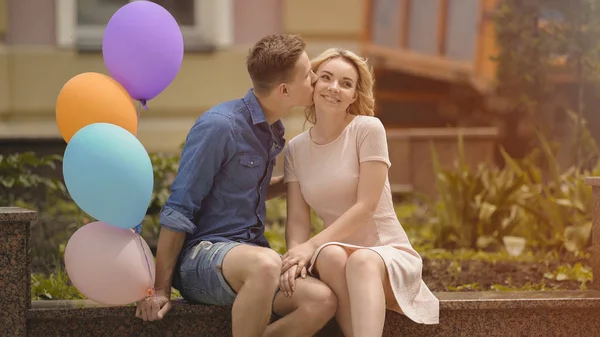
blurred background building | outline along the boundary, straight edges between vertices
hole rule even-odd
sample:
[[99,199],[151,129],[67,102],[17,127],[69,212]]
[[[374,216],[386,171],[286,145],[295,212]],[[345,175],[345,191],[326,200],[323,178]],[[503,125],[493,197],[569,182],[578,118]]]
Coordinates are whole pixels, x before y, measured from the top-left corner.
[[[265,34],[288,32],[300,34],[308,43],[309,56],[313,56],[331,46],[348,48],[368,58],[376,74],[377,115],[387,127],[393,168],[389,175],[396,192],[416,190],[429,193],[434,191],[429,141],[435,142],[443,166],[453,162],[459,128],[464,137],[469,162],[493,162],[499,134],[512,135],[518,139],[520,130],[530,130],[531,121],[511,126],[508,131],[486,122],[486,112],[502,109],[503,101],[495,96],[496,63],[491,59],[497,52],[492,14],[498,8],[499,0],[165,0],[158,2],[170,11],[181,25],[186,47],[184,62],[177,78],[167,90],[149,103],[149,110],[142,113],[139,137],[149,152],[177,152],[194,120],[213,104],[243,96],[250,85],[244,61],[248,48]],[[54,111],[55,100],[63,84],[76,74],[90,71],[106,73],[101,52],[102,30],[113,13],[129,0],[0,0],[0,137],[4,151],[30,149],[62,153],[64,146],[56,125]],[[289,138],[303,130],[303,114],[299,111],[284,120]],[[553,104],[560,105],[564,97],[557,97]],[[570,78],[557,76],[567,83]],[[283,165],[277,165],[279,174]]]

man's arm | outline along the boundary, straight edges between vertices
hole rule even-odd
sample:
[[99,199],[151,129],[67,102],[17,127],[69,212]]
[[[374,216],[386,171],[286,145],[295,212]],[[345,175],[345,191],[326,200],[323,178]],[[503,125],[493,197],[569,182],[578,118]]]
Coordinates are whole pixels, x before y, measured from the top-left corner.
[[282,196],[286,195],[286,187],[284,183],[284,176],[276,176],[278,177],[273,177],[271,178],[269,187],[267,190],[267,200],[268,200]]
[[185,233],[173,231],[163,226],[160,231],[157,247],[155,288],[157,293],[170,299],[171,293],[172,276],[185,239]]
[[181,249],[186,234],[192,234],[196,231],[195,219],[200,212],[201,204],[212,187],[214,178],[220,170],[221,166],[235,153],[235,147],[231,122],[227,117],[217,114],[212,114],[204,118],[200,118],[191,129],[182,152],[178,174],[172,185],[172,193],[164,206],[160,216],[161,232],[157,249],[157,275],[161,274],[160,284],[155,284],[156,288],[170,289],[170,282],[174,266]]
[[200,211],[202,202],[211,189],[214,178],[220,170],[221,166],[235,154],[235,146],[231,122],[227,117],[214,113],[198,120],[191,129],[186,140],[182,153],[178,173],[171,187],[172,193],[161,211],[160,218],[161,229],[159,237],[156,258],[156,276],[154,285],[160,304],[165,309],[156,310],[141,302],[141,318],[149,320],[161,319],[170,307],[169,301],[171,290],[172,276],[184,242],[186,234],[193,234],[196,229],[195,220]]

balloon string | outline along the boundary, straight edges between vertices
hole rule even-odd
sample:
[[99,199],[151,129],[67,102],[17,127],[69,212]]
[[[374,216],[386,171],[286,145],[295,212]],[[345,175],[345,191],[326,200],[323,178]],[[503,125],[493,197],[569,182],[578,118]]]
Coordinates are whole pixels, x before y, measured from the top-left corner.
[[138,136],[140,127],[140,122],[141,108],[141,104],[138,100],[136,103],[137,120],[138,122],[136,133],[136,137]]
[[147,268],[151,285],[149,289],[148,290],[148,295],[151,296],[153,295],[156,299],[160,304],[160,302],[156,293],[152,278],[152,274],[150,265],[148,257],[144,248],[141,236],[142,235],[136,234],[142,251],[144,255]]
[[[154,296],[160,305],[160,301],[158,298],[152,277],[152,273],[148,257],[144,248],[141,235],[140,236],[141,230],[141,224],[139,224],[134,231],[136,233],[142,252],[143,252],[149,276],[150,283],[150,287],[148,289],[148,296]],[[141,108],[147,111],[148,109],[146,104],[146,100],[137,100],[136,108],[138,123],[138,128],[136,131],[136,138],[139,133],[140,126],[140,122]]]

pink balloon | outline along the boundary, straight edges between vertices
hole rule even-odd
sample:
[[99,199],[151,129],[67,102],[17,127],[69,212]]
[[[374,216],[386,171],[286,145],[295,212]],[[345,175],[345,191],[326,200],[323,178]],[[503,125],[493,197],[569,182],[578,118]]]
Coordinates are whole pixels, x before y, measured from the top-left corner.
[[65,260],[66,270],[71,281],[78,290],[89,299],[105,305],[123,305],[132,303],[140,300],[147,296],[147,291],[154,285],[155,271],[154,258],[146,242],[131,229],[123,229],[100,222],[92,222],[78,229],[70,238],[65,249]]

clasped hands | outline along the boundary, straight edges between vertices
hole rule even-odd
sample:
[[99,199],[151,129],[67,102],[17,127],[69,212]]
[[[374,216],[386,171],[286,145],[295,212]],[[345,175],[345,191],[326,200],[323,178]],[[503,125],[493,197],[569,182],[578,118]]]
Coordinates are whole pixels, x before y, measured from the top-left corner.
[[311,258],[315,251],[315,247],[308,242],[306,242],[295,247],[286,252],[282,257],[282,272],[280,278],[280,284],[279,288],[287,297],[291,297],[295,289],[295,279],[299,277],[306,278],[307,274],[307,267]]

